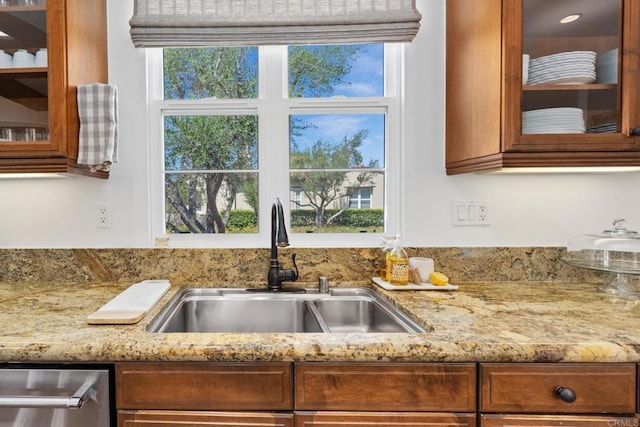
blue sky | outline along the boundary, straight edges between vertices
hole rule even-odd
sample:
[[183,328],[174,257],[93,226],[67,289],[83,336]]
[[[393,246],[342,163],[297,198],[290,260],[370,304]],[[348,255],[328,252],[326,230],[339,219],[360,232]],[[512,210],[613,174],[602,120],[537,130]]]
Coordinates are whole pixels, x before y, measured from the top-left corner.
[[316,125],[316,129],[307,129],[301,137],[296,138],[296,142],[301,150],[312,145],[319,139],[335,143],[342,142],[345,136],[352,136],[362,129],[369,129],[368,135],[361,147],[361,151],[365,165],[369,164],[370,160],[377,160],[380,167],[384,166],[384,114],[348,114],[338,115],[328,114],[326,115],[297,115]]
[[[319,139],[337,143],[342,141],[345,136],[352,136],[360,130],[365,128],[369,131],[368,136],[361,148],[365,165],[371,160],[378,160],[379,166],[384,166],[384,114],[366,114],[318,115],[304,115],[304,119],[316,125],[316,129],[307,129],[302,136],[297,138],[296,141],[300,149],[310,146]],[[383,44],[367,46],[353,63],[351,73],[346,76],[345,81],[351,84],[335,86],[335,96],[358,97],[384,96],[384,79]]]

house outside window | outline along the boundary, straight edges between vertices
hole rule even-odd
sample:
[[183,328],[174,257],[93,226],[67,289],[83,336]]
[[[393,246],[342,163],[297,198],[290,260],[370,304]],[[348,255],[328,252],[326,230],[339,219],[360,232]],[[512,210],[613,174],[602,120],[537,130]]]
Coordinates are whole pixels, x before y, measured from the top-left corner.
[[350,202],[349,209],[368,209],[372,208],[372,187],[365,188],[355,188],[351,189],[350,194]]
[[302,189],[298,187],[292,187],[291,190],[291,194],[290,209],[293,210],[297,210],[301,209],[302,203]]

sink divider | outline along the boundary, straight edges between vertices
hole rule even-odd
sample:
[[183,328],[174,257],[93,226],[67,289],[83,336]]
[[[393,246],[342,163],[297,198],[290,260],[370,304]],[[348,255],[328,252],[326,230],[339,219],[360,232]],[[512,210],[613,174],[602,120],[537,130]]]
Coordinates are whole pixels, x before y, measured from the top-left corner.
[[320,313],[314,302],[310,301],[306,301],[307,308],[309,309],[314,316],[322,330],[326,333],[330,333],[331,329],[327,324]]

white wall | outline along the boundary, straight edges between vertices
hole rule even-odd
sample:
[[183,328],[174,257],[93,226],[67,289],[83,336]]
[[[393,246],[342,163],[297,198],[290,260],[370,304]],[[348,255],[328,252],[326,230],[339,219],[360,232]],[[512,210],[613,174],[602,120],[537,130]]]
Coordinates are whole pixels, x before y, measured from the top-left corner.
[[[632,228],[640,229],[639,173],[610,174],[530,175],[523,176],[472,174],[447,177],[444,170],[444,0],[417,0],[423,16],[422,27],[416,40],[406,49],[406,141],[403,173],[404,187],[404,206],[399,207],[405,219],[404,242],[410,246],[564,246],[573,235],[605,229],[617,217],[625,217]],[[149,221],[148,158],[149,142],[146,138],[146,91],[144,50],[133,48],[130,40],[128,22],[132,12],[132,2],[109,0],[109,66],[110,82],[118,86],[120,113],[120,163],[113,166],[110,180],[105,181],[81,177],[66,179],[0,180],[0,247],[15,248],[106,247],[152,247]],[[490,227],[452,227],[452,204],[453,200],[485,200],[489,202]],[[96,203],[111,203],[114,224],[109,230],[95,227]]]

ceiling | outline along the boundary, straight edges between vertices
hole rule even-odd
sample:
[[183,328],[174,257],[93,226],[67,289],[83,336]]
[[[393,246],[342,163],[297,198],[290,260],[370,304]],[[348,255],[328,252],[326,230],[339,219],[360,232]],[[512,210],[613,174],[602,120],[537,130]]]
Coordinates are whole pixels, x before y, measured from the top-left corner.
[[[621,7],[621,0],[523,0],[523,15],[525,19],[523,33],[525,37],[551,36],[555,37],[610,36],[618,34],[618,26]],[[582,18],[570,24],[559,24],[560,19],[568,15],[582,13]]]

